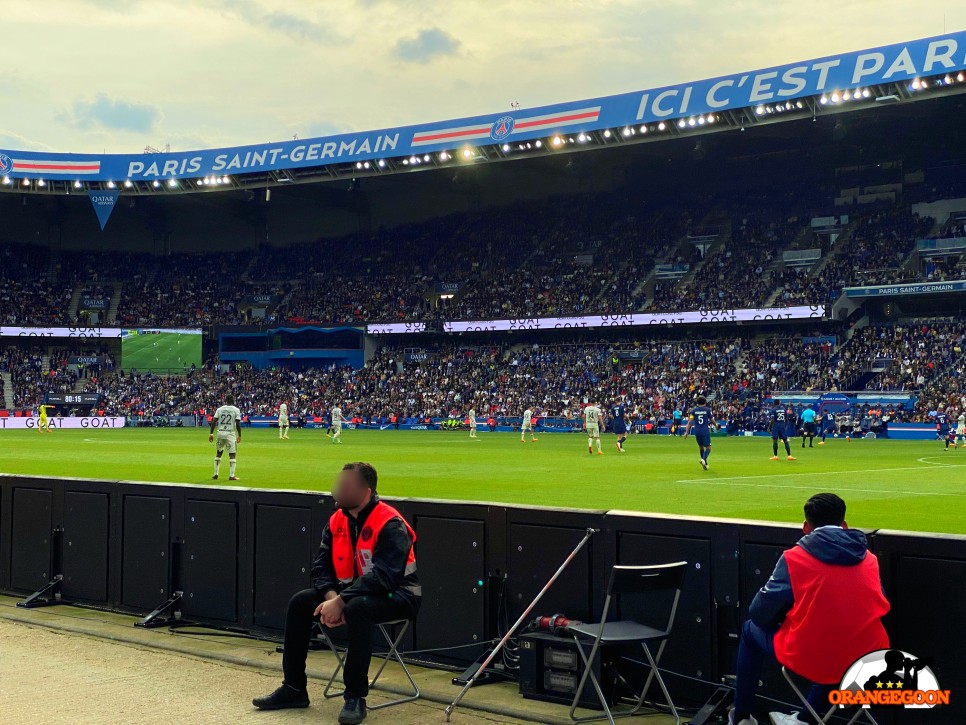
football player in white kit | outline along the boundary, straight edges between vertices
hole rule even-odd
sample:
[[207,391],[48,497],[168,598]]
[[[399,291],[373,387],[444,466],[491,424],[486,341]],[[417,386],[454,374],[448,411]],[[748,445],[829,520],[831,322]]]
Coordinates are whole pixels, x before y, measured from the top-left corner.
[[965,448],[966,448],[966,411],[961,410],[957,419],[956,436],[956,442],[952,447],[956,447],[957,444]]
[[602,412],[599,406],[595,402],[591,402],[584,410],[584,426],[588,435],[588,452],[593,455],[593,444],[596,440],[597,454],[604,455],[601,449],[600,432],[600,423],[602,416]]
[[476,411],[474,406],[468,413],[468,420],[470,429],[470,433],[469,437],[472,439],[479,440],[477,437],[477,428]]
[[341,407],[337,405],[331,409],[331,423],[332,431],[331,442],[340,444],[342,443],[341,436],[343,422],[347,422],[342,415]]
[[528,430],[531,437],[531,442],[537,442],[533,427],[533,412],[529,407],[524,411],[521,429],[521,443],[525,443],[525,435]]
[[227,449],[229,456],[230,475],[229,480],[235,481],[239,480],[236,476],[236,446],[241,438],[241,412],[234,404],[234,399],[233,395],[226,395],[225,404],[217,408],[210,424],[209,442],[215,441],[215,430],[217,426],[216,454],[214,461],[214,472],[212,479],[217,480],[219,476],[219,470],[223,452]]
[[279,439],[288,439],[289,423],[287,403],[282,402],[279,407],[278,428],[279,426]]

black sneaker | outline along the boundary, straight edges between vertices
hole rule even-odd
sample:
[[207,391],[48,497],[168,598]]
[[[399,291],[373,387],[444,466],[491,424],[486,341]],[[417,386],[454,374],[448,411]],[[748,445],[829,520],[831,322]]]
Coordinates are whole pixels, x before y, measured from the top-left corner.
[[363,698],[346,698],[345,703],[339,715],[338,720],[339,725],[356,725],[362,722],[366,717],[366,700]]
[[263,710],[275,710],[291,708],[307,708],[310,703],[306,689],[297,689],[284,683],[268,696],[254,698],[251,703],[257,708]]

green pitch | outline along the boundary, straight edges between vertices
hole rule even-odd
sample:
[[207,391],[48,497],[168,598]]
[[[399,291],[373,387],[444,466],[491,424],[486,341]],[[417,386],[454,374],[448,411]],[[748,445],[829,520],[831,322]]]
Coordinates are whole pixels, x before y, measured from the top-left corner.
[[[379,491],[387,496],[438,498],[597,509],[614,509],[790,522],[800,522],[803,502],[816,491],[837,491],[848,503],[848,521],[854,526],[966,534],[966,448],[944,452],[939,442],[833,440],[809,450],[792,445],[798,461],[770,461],[771,441],[766,438],[715,438],[708,472],[701,469],[694,439],[634,435],[627,440],[625,454],[617,453],[612,435],[604,435],[604,456],[587,454],[586,438],[575,434],[543,434],[536,443],[520,443],[518,434],[481,432],[479,441],[471,441],[464,432],[420,431],[343,431],[344,444],[332,445],[321,430],[291,430],[289,441],[279,441],[275,429],[244,429],[238,451],[240,487],[328,490],[342,463],[361,459],[375,464],[380,474]],[[207,441],[207,429],[126,429],[114,430],[2,431],[0,469],[8,473],[211,484],[213,448]],[[227,453],[218,484],[228,485]]]
[[122,338],[121,367],[125,370],[135,369],[140,370],[182,370],[193,363],[200,368],[202,355],[202,334],[186,334],[170,332],[163,332],[156,334],[132,335]]

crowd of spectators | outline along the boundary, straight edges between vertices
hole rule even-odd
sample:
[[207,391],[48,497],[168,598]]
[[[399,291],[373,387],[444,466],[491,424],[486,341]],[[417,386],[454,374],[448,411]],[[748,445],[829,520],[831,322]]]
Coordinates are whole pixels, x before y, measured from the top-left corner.
[[459,414],[473,405],[481,415],[515,416],[531,405],[546,415],[565,417],[578,416],[583,407],[594,400],[603,403],[626,398],[640,415],[657,417],[670,415],[675,407],[701,393],[712,393],[724,400],[740,400],[761,395],[774,379],[757,377],[740,368],[739,361],[762,344],[745,338],[683,341],[627,341],[619,343],[569,344],[515,348],[493,347],[445,346],[413,355],[394,345],[381,347],[363,368],[336,367],[302,370],[287,369],[258,370],[246,365],[221,366],[210,363],[181,377],[106,369],[88,379],[81,389],[102,394],[101,408],[106,414],[185,415],[218,406],[228,392],[235,394],[239,407],[249,415],[273,415],[282,399],[290,402],[291,410],[315,415],[339,403],[346,410],[365,417],[390,416],[421,418]]
[[732,210],[731,234],[726,243],[709,251],[706,259],[702,260],[698,253],[689,261],[699,268],[687,281],[680,284],[664,283],[656,287],[652,307],[657,310],[720,309],[763,306],[776,288],[779,278],[770,267],[783,248],[799,233],[802,224],[797,217],[776,209],[736,205]]
[[[10,373],[13,405],[15,409],[32,409],[43,403],[48,393],[76,393],[79,381],[114,369],[115,363],[112,353],[100,349],[76,347],[70,348],[52,348],[10,346],[0,349],[0,371]],[[88,360],[95,357],[97,362],[79,362],[71,359],[79,357]]]
[[[763,424],[761,404],[778,392],[855,390],[907,392],[920,396],[915,412],[886,411],[891,419],[927,419],[937,405],[961,405],[966,329],[961,323],[943,321],[861,328],[845,341],[828,336],[720,336],[707,339],[642,339],[631,336],[608,342],[589,343],[572,340],[552,345],[485,346],[450,344],[420,350],[387,343],[361,368],[339,367],[258,370],[246,364],[222,365],[213,360],[197,370],[171,376],[117,369],[110,354],[96,349],[53,349],[6,347],[0,353],[0,369],[11,374],[15,408],[35,408],[48,392],[94,392],[102,395],[97,409],[107,415],[166,416],[212,411],[231,392],[246,416],[275,415],[280,402],[286,401],[295,415],[322,415],[338,403],[346,415],[364,419],[462,417],[472,406],[481,418],[516,418],[529,406],[543,417],[578,418],[583,407],[592,402],[608,405],[623,399],[634,419],[658,425],[673,418],[674,410],[687,409],[697,394],[707,395],[721,415],[747,430]],[[98,355],[104,364],[79,369],[69,361],[78,355]]]
[[14,407],[18,409],[33,408],[44,402],[47,392],[58,393],[72,392],[78,378],[76,371],[64,369],[45,369],[44,356],[41,348],[35,347],[25,349],[14,347],[4,348],[0,361],[0,366],[5,371],[10,373]]
[[68,310],[71,294],[70,289],[51,283],[49,277],[51,257],[48,249],[29,247],[22,245],[0,245],[0,323],[7,325],[44,325],[66,323],[68,319]]
[[[268,322],[343,324],[415,320],[508,318],[633,312],[645,306],[644,284],[657,259],[698,266],[693,275],[657,285],[649,307],[660,310],[762,306],[781,288],[776,304],[821,303],[834,299],[843,286],[900,282],[909,279],[948,279],[956,274],[956,257],[916,269],[903,267],[916,239],[931,227],[932,219],[920,219],[907,206],[897,205],[858,215],[847,235],[830,250],[831,258],[816,272],[785,270],[778,257],[804,227],[804,216],[760,202],[756,207],[740,200],[729,200],[730,236],[703,259],[697,247],[679,244],[692,226],[694,210],[611,195],[579,195],[516,203],[496,213],[468,212],[347,237],[285,247],[202,254],[54,253],[47,248],[7,245],[0,247],[0,320],[8,324],[44,325],[83,322],[83,309],[71,320],[69,300],[76,290],[81,297],[112,298],[116,281],[122,284],[116,324],[180,327],[251,323],[248,297],[267,294],[272,300]],[[948,223],[941,233],[955,235],[963,224]],[[672,250],[684,248],[682,260]]]
[[869,326],[858,331],[843,349],[843,356],[855,370],[875,373],[864,385],[864,390],[891,391],[923,390],[960,358],[966,338],[963,325],[959,323],[942,322],[889,326]]
[[829,253],[833,256],[815,274],[805,271],[789,271],[784,277],[784,287],[780,299],[785,304],[834,302],[843,287],[890,284],[914,281],[924,277],[918,269],[903,266],[917,242],[934,224],[931,218],[921,218],[907,206],[900,205],[878,210],[858,218],[850,235],[845,239],[837,242]]

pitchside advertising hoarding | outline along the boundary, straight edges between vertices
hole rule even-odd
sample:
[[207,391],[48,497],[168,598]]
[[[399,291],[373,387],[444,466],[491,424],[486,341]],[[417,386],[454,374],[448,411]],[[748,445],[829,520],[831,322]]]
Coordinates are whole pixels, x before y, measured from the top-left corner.
[[[575,132],[624,127],[740,108],[892,82],[910,81],[918,77],[966,70],[966,30],[923,39],[677,85],[533,108],[408,126],[278,143],[193,151],[134,155],[104,154],[61,154],[0,149],[0,176],[95,181],[146,181],[213,176],[302,168],[409,155],[476,145],[533,140],[560,131]],[[100,193],[94,205],[108,214],[116,199]]]
[[[737,322],[762,323],[814,319],[822,319],[825,314],[824,306],[794,306],[783,308],[765,308],[702,310],[676,313],[634,313],[618,315],[575,316],[571,317],[466,321],[448,321],[443,323],[443,331],[452,333],[484,331],[502,331],[548,329],[619,327]],[[400,334],[426,332],[426,323],[390,323],[366,326],[368,334]]]
[[[50,416],[48,420],[48,426],[52,429],[120,429],[125,427],[125,418],[120,416],[62,417]],[[33,417],[0,417],[0,430],[29,429],[36,429],[38,425],[38,419]]]

